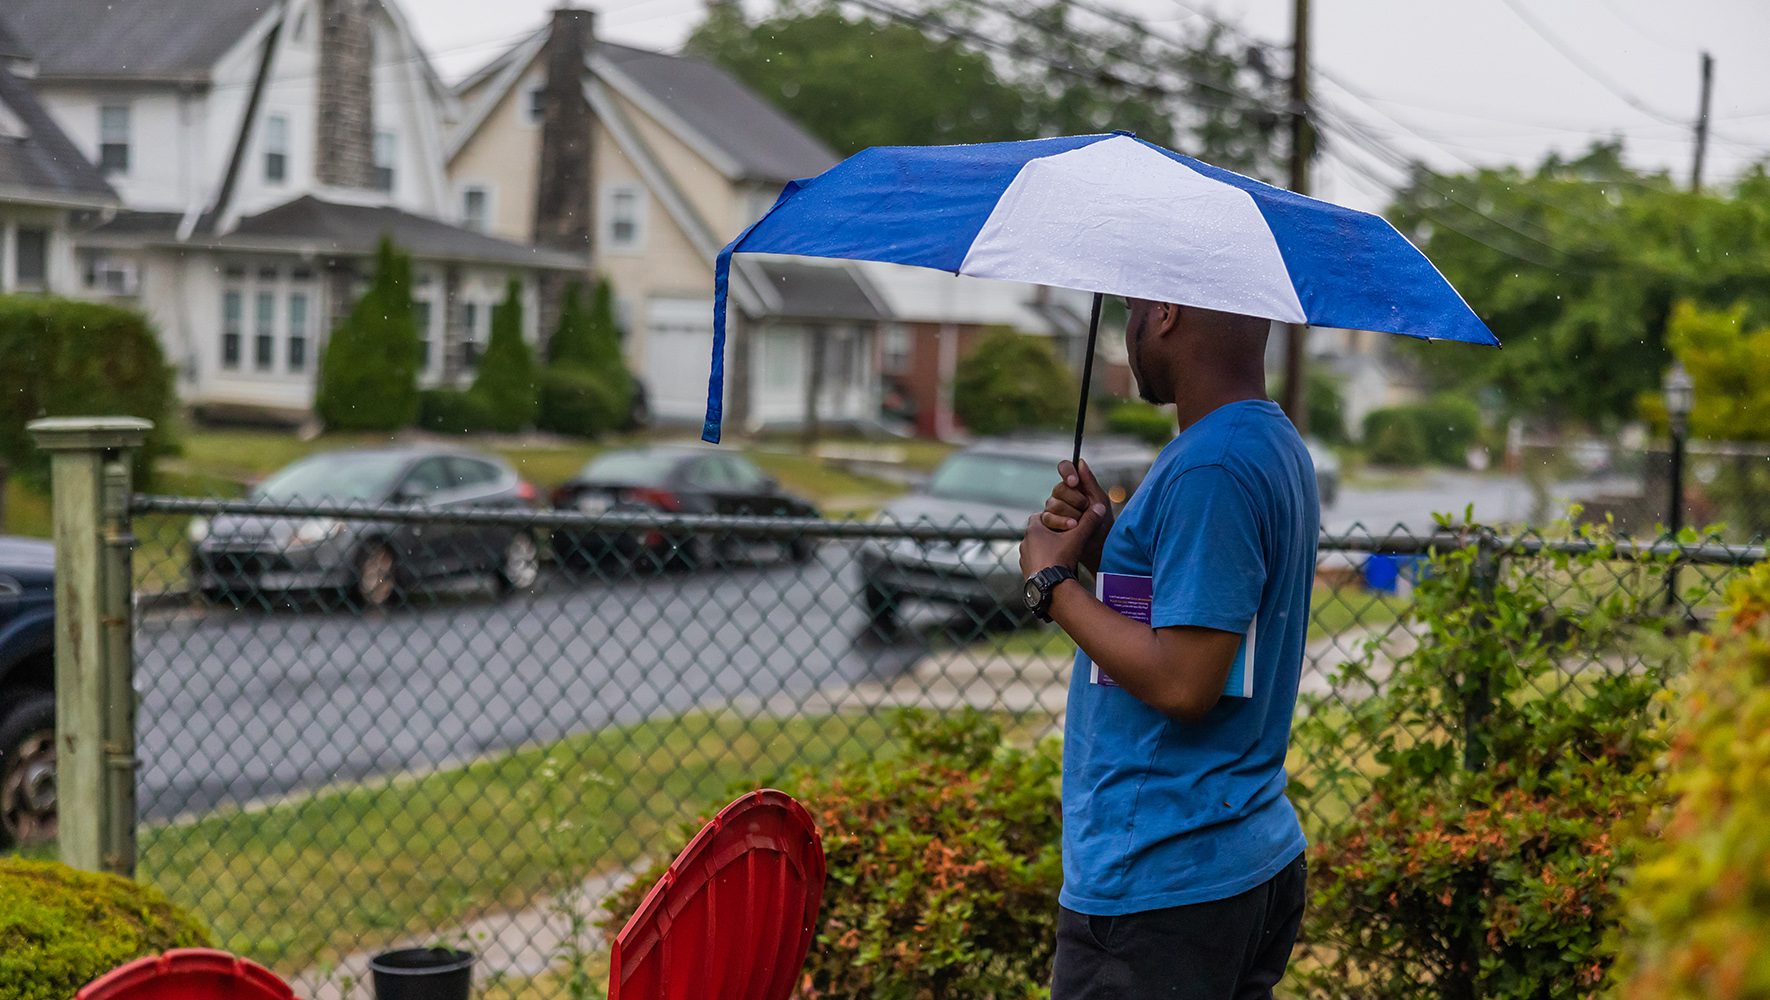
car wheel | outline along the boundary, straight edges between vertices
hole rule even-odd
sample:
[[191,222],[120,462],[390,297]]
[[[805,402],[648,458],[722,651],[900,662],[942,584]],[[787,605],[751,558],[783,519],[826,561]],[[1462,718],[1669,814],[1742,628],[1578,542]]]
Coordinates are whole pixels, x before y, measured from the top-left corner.
[[865,584],[863,588],[861,598],[862,607],[866,615],[867,635],[872,638],[885,639],[895,635],[901,630],[901,620],[898,616],[896,595],[874,584]]
[[398,594],[397,563],[393,550],[383,542],[372,542],[364,547],[358,557],[352,593],[356,606],[363,609],[381,608],[391,603]]
[[814,558],[817,548],[816,540],[805,538],[797,538],[788,543],[787,550],[787,556],[791,562],[801,564],[809,562]]
[[0,718],[0,849],[54,842],[57,833],[56,798],[55,698],[48,692],[34,692],[25,695]]
[[691,535],[672,538],[669,542],[666,549],[668,559],[681,569],[687,571],[695,570],[708,563],[710,554],[710,547],[705,538]]
[[540,575],[539,550],[532,535],[519,531],[512,536],[505,548],[497,574],[497,579],[500,591],[506,594],[518,591],[528,591],[535,587]]

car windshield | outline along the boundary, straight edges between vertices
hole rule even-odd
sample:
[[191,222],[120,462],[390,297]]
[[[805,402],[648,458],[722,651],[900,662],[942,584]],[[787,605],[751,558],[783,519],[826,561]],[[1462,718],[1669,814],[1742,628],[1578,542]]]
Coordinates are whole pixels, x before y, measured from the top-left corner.
[[1042,507],[1056,480],[1054,465],[1001,455],[968,453],[954,456],[941,465],[929,483],[928,493],[940,498],[987,503],[1018,510],[1035,510]]
[[286,467],[269,477],[254,490],[252,495],[258,499],[281,501],[297,500],[376,501],[383,499],[390,493],[396,479],[407,463],[403,457],[378,454],[333,453],[313,456]]
[[647,451],[624,451],[606,454],[591,461],[579,475],[582,481],[645,485],[661,483],[680,460],[680,456],[669,452]]

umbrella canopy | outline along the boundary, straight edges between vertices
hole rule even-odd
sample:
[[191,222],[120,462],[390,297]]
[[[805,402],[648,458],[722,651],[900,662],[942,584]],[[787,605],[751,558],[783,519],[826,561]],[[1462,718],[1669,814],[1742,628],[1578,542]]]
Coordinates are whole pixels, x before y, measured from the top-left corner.
[[791,182],[770,210],[722,250],[715,266],[714,339],[704,440],[718,442],[723,413],[725,313],[731,254],[747,252],[880,261],[1201,307],[1279,320],[1497,346],[1497,339],[1428,260],[1381,217],[1299,195],[1196,160],[1123,132],[960,146],[880,147],[863,150],[815,178]]

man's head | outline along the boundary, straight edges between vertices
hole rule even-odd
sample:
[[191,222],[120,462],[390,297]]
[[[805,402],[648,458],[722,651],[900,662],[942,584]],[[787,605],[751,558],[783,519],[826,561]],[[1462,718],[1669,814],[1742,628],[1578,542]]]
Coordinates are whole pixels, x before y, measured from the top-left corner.
[[1271,321],[1263,318],[1129,297],[1126,342],[1129,363],[1141,398],[1155,404],[1176,403],[1195,392],[1214,392],[1225,386],[1258,387],[1263,393],[1265,348]]

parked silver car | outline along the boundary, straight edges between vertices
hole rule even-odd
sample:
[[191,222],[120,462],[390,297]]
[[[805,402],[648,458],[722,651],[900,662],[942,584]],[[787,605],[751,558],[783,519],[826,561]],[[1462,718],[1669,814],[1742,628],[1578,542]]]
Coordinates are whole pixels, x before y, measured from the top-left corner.
[[[1024,619],[1017,541],[949,543],[897,540],[863,545],[858,553],[862,605],[873,633],[886,634],[898,628],[900,609],[909,600],[967,609],[980,621]],[[887,504],[880,519],[903,524],[926,522],[943,527],[1005,525],[1020,527],[1029,515],[1041,509],[1057,480],[1056,465],[1072,453],[1072,441],[1054,437],[1019,437],[982,441],[948,457],[923,488]],[[1119,509],[1145,476],[1157,453],[1142,443],[1107,438],[1088,441],[1083,456]]]
[[[372,520],[232,514],[193,520],[189,527],[191,582],[207,599],[237,601],[263,593],[318,590],[344,591],[347,601],[358,607],[380,607],[422,580],[470,574],[490,574],[504,591],[533,588],[539,576],[539,552],[533,534],[512,526],[476,526],[433,520],[419,524]],[[469,451],[425,447],[318,453],[284,468],[253,489],[248,498],[272,503],[321,502],[369,507],[416,506],[438,511],[534,506],[535,490],[501,459]]]

